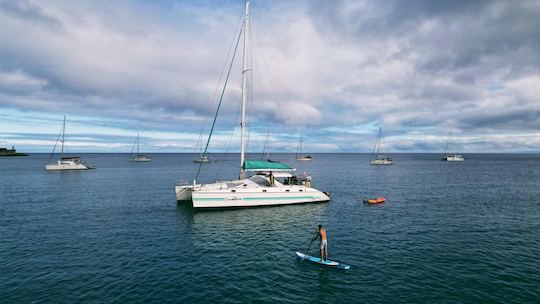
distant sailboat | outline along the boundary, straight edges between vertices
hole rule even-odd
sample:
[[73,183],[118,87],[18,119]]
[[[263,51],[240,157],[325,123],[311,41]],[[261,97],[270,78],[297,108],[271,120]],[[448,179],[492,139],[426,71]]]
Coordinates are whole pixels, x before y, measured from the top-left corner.
[[[45,167],[47,171],[72,170],[82,170],[93,169],[96,167],[86,164],[85,162],[81,161],[80,157],[76,156],[64,156],[65,133],[66,117],[64,114],[63,126],[60,133],[57,138],[48,162]],[[56,164],[50,162],[54,154],[57,144],[60,139],[61,141],[61,155],[60,160],[58,160]]]
[[455,148],[454,143],[452,140],[452,130],[450,130],[448,137],[448,138],[445,149],[445,154],[441,157],[441,161],[456,162],[464,161],[464,157],[460,154],[455,153]]
[[386,154],[384,145],[384,141],[382,132],[382,128],[380,128],[379,131],[376,142],[373,149],[371,156],[370,163],[372,165],[389,165],[393,164],[393,162],[391,158]]
[[303,148],[303,136],[301,132],[300,137],[300,141],[299,145],[297,149],[296,158],[297,161],[310,161],[312,160],[312,156],[308,155],[304,155],[302,152]]
[[[139,144],[140,140],[139,134],[138,132],[136,140],[134,144],[130,153],[129,160],[131,162],[147,162],[151,161],[151,157],[148,155],[144,154],[140,154]],[[135,148],[135,146],[137,147],[137,151],[136,155],[133,155],[133,152]]]
[[193,162],[196,163],[209,163],[211,162],[208,156],[209,155],[204,155],[200,154],[199,157],[193,159]]
[[196,152],[199,150],[199,146],[202,150],[202,134],[203,130],[202,129],[194,152],[193,159],[194,164],[195,163],[210,163],[211,161],[208,155],[203,153],[204,152],[198,153]]

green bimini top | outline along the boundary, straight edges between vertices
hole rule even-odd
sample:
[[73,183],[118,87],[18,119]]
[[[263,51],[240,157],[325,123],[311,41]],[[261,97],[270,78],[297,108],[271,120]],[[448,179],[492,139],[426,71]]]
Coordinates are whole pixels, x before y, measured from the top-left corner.
[[277,162],[257,160],[245,160],[244,162],[243,169],[246,171],[280,171],[282,172],[293,171],[296,170],[292,168],[285,164],[284,164]]

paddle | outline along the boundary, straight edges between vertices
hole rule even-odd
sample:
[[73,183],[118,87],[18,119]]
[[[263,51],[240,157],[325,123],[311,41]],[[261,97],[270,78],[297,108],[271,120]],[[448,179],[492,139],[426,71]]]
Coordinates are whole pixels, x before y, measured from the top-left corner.
[[[313,242],[316,238],[312,238],[312,240],[311,240],[307,249],[303,257],[302,256],[301,264],[305,258],[308,254],[309,253],[309,249],[310,249]],[[317,231],[318,233],[318,230]]]
[[313,238],[310,242],[308,247],[303,257],[302,256],[301,264],[305,258],[308,254],[310,248],[314,240]]

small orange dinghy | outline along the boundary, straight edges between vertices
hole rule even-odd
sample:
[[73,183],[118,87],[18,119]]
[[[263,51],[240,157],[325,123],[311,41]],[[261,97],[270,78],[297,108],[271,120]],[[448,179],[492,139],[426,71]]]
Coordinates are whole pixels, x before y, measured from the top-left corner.
[[385,198],[383,197],[377,197],[379,198],[371,199],[364,200],[364,203],[369,204],[380,204],[385,202]]

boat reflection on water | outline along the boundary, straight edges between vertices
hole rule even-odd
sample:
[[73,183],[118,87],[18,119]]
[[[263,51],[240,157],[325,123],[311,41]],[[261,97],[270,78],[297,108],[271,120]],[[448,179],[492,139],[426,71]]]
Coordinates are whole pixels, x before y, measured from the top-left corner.
[[321,214],[327,212],[329,204],[307,204],[237,209],[197,209],[184,204],[177,204],[176,213],[181,230],[187,230],[196,251],[203,251],[217,252],[227,250],[232,254],[224,254],[224,258],[231,258],[245,251],[250,252],[259,252],[259,255],[265,256],[276,250],[276,246],[286,252],[278,255],[283,258],[289,257],[294,262],[294,250],[284,249],[298,246],[293,248],[305,250],[305,242],[294,242],[295,238],[309,241],[310,234],[320,219]]

